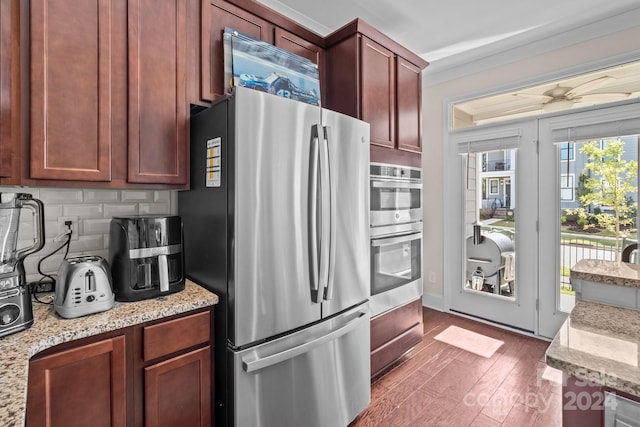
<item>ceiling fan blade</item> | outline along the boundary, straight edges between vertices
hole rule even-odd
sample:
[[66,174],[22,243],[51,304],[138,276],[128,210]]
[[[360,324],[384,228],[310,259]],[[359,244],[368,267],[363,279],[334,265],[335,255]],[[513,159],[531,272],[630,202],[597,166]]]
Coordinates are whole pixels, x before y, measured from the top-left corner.
[[515,108],[502,111],[495,113],[488,114],[486,113],[478,115],[473,115],[473,121],[477,124],[487,123],[492,122],[503,120],[507,120],[512,118],[508,116],[517,116],[518,114],[522,114],[542,110],[543,104],[536,104],[523,107]]
[[584,95],[580,96],[574,99],[577,102],[604,102],[620,100],[629,97],[632,93],[617,93],[611,92],[609,93],[592,94]]
[[612,80],[615,80],[615,78],[610,76],[604,76],[586,82],[573,88],[564,95],[569,98],[570,98],[579,96],[604,85]]
[[512,95],[517,97],[530,99],[534,99],[543,101],[547,101],[553,99],[551,96],[544,95],[540,94],[522,93],[513,93]]

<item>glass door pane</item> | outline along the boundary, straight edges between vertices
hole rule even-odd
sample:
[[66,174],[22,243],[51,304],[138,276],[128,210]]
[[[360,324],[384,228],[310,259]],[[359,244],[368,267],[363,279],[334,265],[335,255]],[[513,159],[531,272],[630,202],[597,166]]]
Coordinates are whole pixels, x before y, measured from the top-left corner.
[[559,199],[560,212],[558,216],[560,231],[559,247],[560,267],[557,291],[560,311],[570,312],[575,303],[575,297],[569,278],[571,268],[581,259],[621,260],[622,251],[628,245],[637,241],[637,181],[638,135],[623,136],[557,143]]
[[516,199],[513,193],[515,186],[511,184],[515,177],[515,149],[469,153],[469,162],[475,165],[469,168],[470,177],[467,181],[465,203],[465,228],[466,232],[465,243],[465,272],[463,286],[464,291],[485,293],[504,298],[514,298],[516,291],[516,278],[515,223]]
[[[539,231],[539,289],[538,334],[553,339],[576,302],[570,279],[571,268],[582,259],[611,260],[621,259],[625,247],[637,242],[637,220],[638,152],[640,121],[637,114],[637,105],[630,104],[572,113],[539,120]],[[633,260],[636,254],[631,253],[628,259]]]

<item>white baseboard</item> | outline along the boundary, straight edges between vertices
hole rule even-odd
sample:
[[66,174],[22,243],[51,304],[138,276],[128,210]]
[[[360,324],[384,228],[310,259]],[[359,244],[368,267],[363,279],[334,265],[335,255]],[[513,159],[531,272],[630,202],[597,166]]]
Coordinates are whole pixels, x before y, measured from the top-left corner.
[[427,293],[423,293],[422,300],[422,306],[433,309],[439,311],[444,311],[444,299],[443,295]]

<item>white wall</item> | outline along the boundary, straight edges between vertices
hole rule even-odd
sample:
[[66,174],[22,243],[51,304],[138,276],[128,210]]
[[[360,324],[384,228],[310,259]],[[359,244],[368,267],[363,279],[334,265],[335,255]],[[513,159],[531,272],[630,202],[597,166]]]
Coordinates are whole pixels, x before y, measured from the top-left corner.
[[[439,309],[444,308],[443,295],[443,246],[447,233],[444,229],[443,211],[445,194],[444,169],[444,139],[448,131],[446,122],[446,102],[455,99],[460,99],[510,87],[522,86],[522,82],[532,82],[544,80],[551,75],[562,75],[564,71],[570,73],[582,68],[596,65],[600,68],[609,61],[619,60],[620,56],[627,54],[635,55],[639,48],[640,32],[640,25],[619,32],[580,42],[572,42],[557,43],[558,39],[548,40],[552,45],[546,48],[544,52],[528,58],[511,61],[504,58],[504,54],[496,55],[496,63],[504,64],[494,68],[486,68],[486,57],[478,73],[468,73],[474,68],[474,63],[466,64],[464,72],[452,70],[452,75],[465,75],[461,77],[432,85],[429,81],[429,74],[425,73],[423,92],[423,152],[424,230],[424,268],[423,273],[424,290],[423,305]],[[515,58],[523,58],[523,50],[531,49],[529,45],[520,50],[507,53]],[[564,47],[553,50],[553,44]],[[437,80],[442,81],[442,72]]]

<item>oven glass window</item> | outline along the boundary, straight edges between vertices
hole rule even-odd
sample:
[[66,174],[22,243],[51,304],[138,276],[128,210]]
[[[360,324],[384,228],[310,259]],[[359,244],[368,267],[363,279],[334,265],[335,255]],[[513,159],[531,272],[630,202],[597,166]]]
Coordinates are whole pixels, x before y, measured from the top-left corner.
[[377,239],[372,241],[372,294],[380,293],[404,285],[420,278],[421,276],[421,237],[412,238],[397,237],[393,237],[385,239]]
[[387,188],[371,187],[371,209],[376,211],[385,210],[420,209],[420,189],[396,188]]

